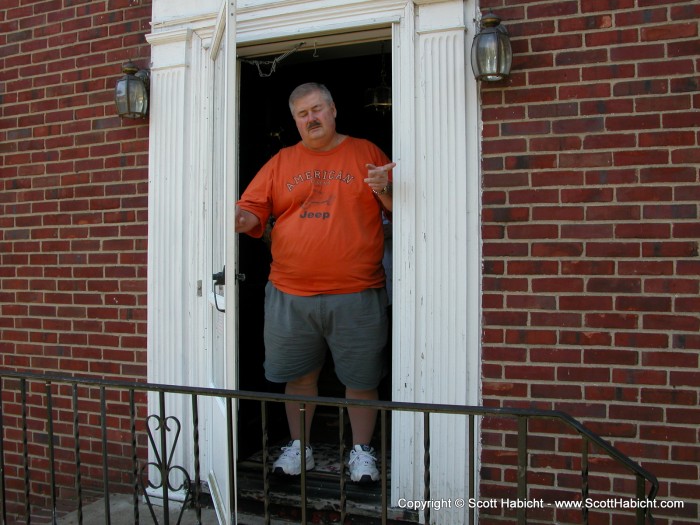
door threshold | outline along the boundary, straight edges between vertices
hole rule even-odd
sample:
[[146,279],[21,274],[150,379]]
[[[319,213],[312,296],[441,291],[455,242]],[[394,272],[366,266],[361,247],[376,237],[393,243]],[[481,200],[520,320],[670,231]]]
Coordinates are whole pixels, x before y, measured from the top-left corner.
[[[345,472],[344,461],[342,468],[337,444],[314,444],[315,469],[306,472],[306,488],[307,520],[311,523],[331,523],[340,521],[340,475],[345,476],[346,512],[351,524],[357,518],[357,523],[370,524],[381,517],[382,486],[380,481],[375,483],[361,484],[350,482]],[[270,500],[270,513],[276,520],[271,523],[300,523],[301,483],[299,476],[289,476],[277,475],[270,472],[271,464],[280,452],[280,445],[269,448],[268,461],[268,477]],[[240,523],[255,525],[264,512],[264,499],[262,455],[261,451],[237,463],[237,480],[239,515],[244,514],[248,517]],[[387,515],[390,520],[405,523],[418,523],[417,514],[400,509],[389,509]],[[390,474],[387,468],[387,488],[390,483]],[[315,521],[310,518],[313,513]]]

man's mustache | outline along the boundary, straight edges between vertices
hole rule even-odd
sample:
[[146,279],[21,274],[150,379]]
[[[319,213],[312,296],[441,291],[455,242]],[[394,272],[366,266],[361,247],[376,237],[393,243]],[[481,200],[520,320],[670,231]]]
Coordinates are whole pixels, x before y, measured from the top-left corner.
[[313,129],[317,127],[321,127],[321,125],[320,121],[311,121],[307,126],[307,130],[309,130]]

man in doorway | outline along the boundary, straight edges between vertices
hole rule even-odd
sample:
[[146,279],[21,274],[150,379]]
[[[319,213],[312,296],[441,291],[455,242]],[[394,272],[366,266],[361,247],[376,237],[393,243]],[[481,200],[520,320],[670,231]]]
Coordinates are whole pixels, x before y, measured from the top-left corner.
[[[265,296],[265,373],[268,380],[286,384],[286,394],[313,396],[318,395],[318,381],[328,347],[333,357],[336,373],[346,389],[347,399],[377,400],[377,389],[383,374],[383,354],[388,330],[385,276],[382,265],[383,249],[382,212],[390,213],[392,208],[392,170],[395,166],[379,148],[369,141],[341,134],[336,131],[337,110],[329,90],[321,84],[307,83],[297,87],[289,96],[289,106],[301,139],[296,145],[282,149],[265,164],[251,182],[236,205],[235,231],[260,238],[270,216],[276,219],[271,235],[272,264]],[[379,477],[374,449],[370,445],[376,421],[376,409],[364,407],[348,407],[353,443],[348,462],[351,480],[357,482],[377,481]],[[301,474],[299,403],[285,404],[291,440],[273,466],[274,472],[292,475]],[[308,440],[315,406],[306,405],[305,434]],[[313,450],[306,447],[306,471],[314,467]]]

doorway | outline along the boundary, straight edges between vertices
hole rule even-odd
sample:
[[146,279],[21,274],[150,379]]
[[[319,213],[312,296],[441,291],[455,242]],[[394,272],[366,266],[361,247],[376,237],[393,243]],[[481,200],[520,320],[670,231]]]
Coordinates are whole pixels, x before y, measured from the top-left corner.
[[[301,47],[280,60],[285,50],[273,56],[257,56],[240,60],[239,119],[239,189],[243,191],[263,164],[281,148],[298,143],[299,136],[288,106],[289,93],[298,85],[310,81],[325,84],[333,95],[338,112],[337,127],[339,132],[368,139],[376,144],[391,158],[392,154],[392,116],[390,107],[367,106],[379,85],[391,86],[391,43],[388,39],[317,49],[312,44]],[[239,388],[243,390],[283,393],[284,385],[269,382],[263,377],[264,347],[263,341],[264,289],[267,281],[271,259],[267,244],[262,240],[239,235],[239,272],[245,274],[245,280],[239,283]],[[245,458],[259,450],[262,437],[259,403],[241,401],[238,414],[239,458]],[[337,409],[324,412],[323,406],[318,408],[312,428],[312,443],[327,440],[337,444],[337,429],[330,420],[337,420]],[[269,407],[268,437],[271,444],[284,442],[289,436],[283,405],[277,403]],[[319,382],[319,396],[344,397],[344,388],[336,378],[329,354]],[[388,347],[388,372],[380,388],[380,398],[391,399],[391,335]]]

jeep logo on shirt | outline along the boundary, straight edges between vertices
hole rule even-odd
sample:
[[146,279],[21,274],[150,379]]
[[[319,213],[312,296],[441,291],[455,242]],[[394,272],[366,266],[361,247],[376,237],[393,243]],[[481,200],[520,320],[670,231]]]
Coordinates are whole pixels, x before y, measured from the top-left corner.
[[300,218],[313,219],[322,219],[324,220],[329,218],[331,213],[327,212],[311,212],[307,210],[304,210],[302,214],[300,214]]

